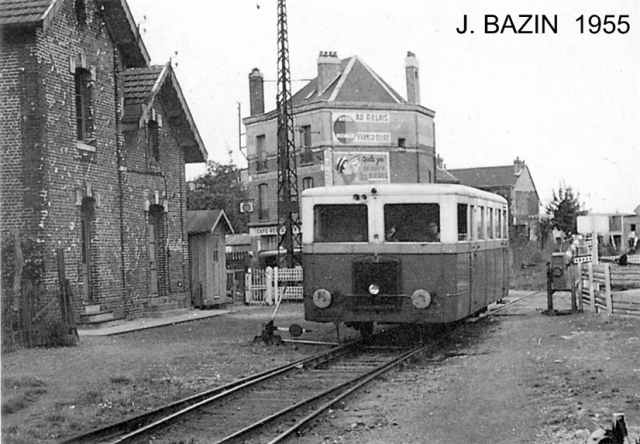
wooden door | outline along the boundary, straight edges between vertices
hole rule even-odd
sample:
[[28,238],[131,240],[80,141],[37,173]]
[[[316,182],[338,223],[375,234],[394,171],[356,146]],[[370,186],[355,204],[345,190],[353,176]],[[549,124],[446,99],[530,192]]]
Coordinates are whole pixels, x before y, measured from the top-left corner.
[[159,286],[158,283],[158,257],[156,231],[157,226],[155,221],[151,221],[148,225],[148,240],[149,262],[149,291],[151,295],[157,295]]
[[92,301],[91,270],[91,247],[93,235],[92,230],[93,206],[90,199],[84,199],[82,204],[81,211],[81,261],[80,272],[82,276],[83,290],[83,301],[88,303]]

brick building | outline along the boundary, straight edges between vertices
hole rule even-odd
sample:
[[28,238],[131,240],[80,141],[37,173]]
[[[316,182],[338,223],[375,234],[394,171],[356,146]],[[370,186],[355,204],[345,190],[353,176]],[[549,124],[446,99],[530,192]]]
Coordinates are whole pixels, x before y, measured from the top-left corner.
[[[317,77],[311,80],[292,97],[292,101],[296,139],[298,187],[299,192],[311,187],[358,183],[435,183],[435,158],[434,111],[420,105],[419,64],[414,54],[409,53],[405,59],[407,99],[403,98],[356,55],[342,60],[334,52],[321,52],[317,60]],[[253,250],[262,254],[277,247],[277,111],[265,112],[263,77],[257,67],[249,75],[250,103],[251,115],[245,119],[248,168],[247,176],[249,195],[255,205],[249,224]]]
[[207,154],[170,63],[163,66],[150,66],[150,59],[125,0],[4,0],[0,5],[1,46],[0,79],[1,108],[0,130],[2,134],[1,225],[3,243],[19,232],[24,258],[39,257],[37,278],[46,298],[55,298],[59,287],[55,253],[64,252],[64,270],[73,290],[77,315],[112,313],[115,318],[138,318],[165,304],[181,307],[190,306],[189,262],[186,216],[185,163],[205,162]]
[[531,240],[537,240],[539,235],[540,207],[540,201],[530,170],[523,160],[517,158],[512,165],[458,169],[452,169],[446,170],[442,165],[441,160],[438,169],[438,181],[442,183],[451,183],[457,181],[462,184],[498,194],[507,199],[509,207],[510,235]]

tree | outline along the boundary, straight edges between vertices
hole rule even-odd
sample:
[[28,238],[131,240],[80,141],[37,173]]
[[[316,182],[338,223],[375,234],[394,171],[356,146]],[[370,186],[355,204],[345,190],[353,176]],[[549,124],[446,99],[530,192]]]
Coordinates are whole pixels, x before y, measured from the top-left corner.
[[553,228],[561,230],[568,236],[570,236],[577,233],[577,216],[588,214],[587,211],[582,209],[579,200],[579,194],[574,192],[570,186],[563,187],[561,184],[557,192],[553,190],[553,199],[551,203],[546,206],[546,213],[552,216],[551,223]]
[[192,210],[206,210],[223,209],[236,233],[247,232],[249,219],[248,213],[239,213],[240,202],[247,199],[247,191],[243,188],[239,169],[232,163],[228,165],[220,164],[214,161],[209,161],[206,174],[193,181],[187,192],[187,209]]

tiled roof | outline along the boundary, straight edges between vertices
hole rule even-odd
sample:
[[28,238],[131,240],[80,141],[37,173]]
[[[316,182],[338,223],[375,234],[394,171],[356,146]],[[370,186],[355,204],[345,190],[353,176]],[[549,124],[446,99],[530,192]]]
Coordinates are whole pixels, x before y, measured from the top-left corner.
[[436,168],[436,182],[439,183],[460,183],[460,180],[449,172],[449,171],[443,168]]
[[323,92],[318,92],[318,77],[313,79],[292,97],[293,107],[317,102],[362,103],[405,103],[404,99],[383,80],[357,56],[341,59],[340,74]]
[[[127,66],[146,66],[149,62],[150,58],[142,40],[126,0],[96,0],[96,4],[102,11],[102,15],[112,36],[120,51]],[[41,26],[45,32],[65,0],[0,0],[0,26],[15,27],[34,27]]]
[[226,216],[223,210],[193,210],[191,211],[187,211],[187,233],[194,234],[211,232],[222,220],[226,224],[228,232],[233,233],[233,229]]
[[144,103],[150,99],[154,85],[158,81],[164,67],[155,65],[145,68],[136,68],[128,69],[122,72],[123,86],[126,104],[140,104]]
[[124,124],[136,124],[139,128],[148,116],[159,93],[163,90],[165,99],[162,103],[172,110],[172,114],[176,117],[171,123],[179,135],[179,143],[185,151],[185,162],[190,163],[198,163],[206,161],[208,155],[176,77],[170,63],[163,66],[152,66],[144,68],[132,68],[122,71],[123,88],[125,100],[124,115],[122,120]]
[[13,25],[30,26],[35,26],[43,22],[47,16],[53,12],[56,3],[61,4],[63,0],[0,0],[0,25],[7,26]]
[[240,234],[231,234],[226,236],[226,246],[234,246],[251,245],[251,238],[249,233],[242,233]]
[[483,167],[478,168],[458,169],[451,169],[447,171],[459,179],[461,184],[478,188],[486,188],[504,186],[514,186],[518,180],[519,175],[514,174],[514,165],[507,166]]

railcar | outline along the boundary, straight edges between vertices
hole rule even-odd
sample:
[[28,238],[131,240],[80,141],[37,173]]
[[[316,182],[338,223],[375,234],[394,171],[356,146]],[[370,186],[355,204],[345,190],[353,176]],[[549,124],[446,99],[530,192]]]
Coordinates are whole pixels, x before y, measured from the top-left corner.
[[456,184],[382,184],[323,187],[308,189],[302,193],[301,202],[305,320],[320,322],[344,323],[368,335],[375,324],[442,324],[457,321],[485,310],[488,305],[505,297],[508,291],[508,222],[507,201],[499,195]]

